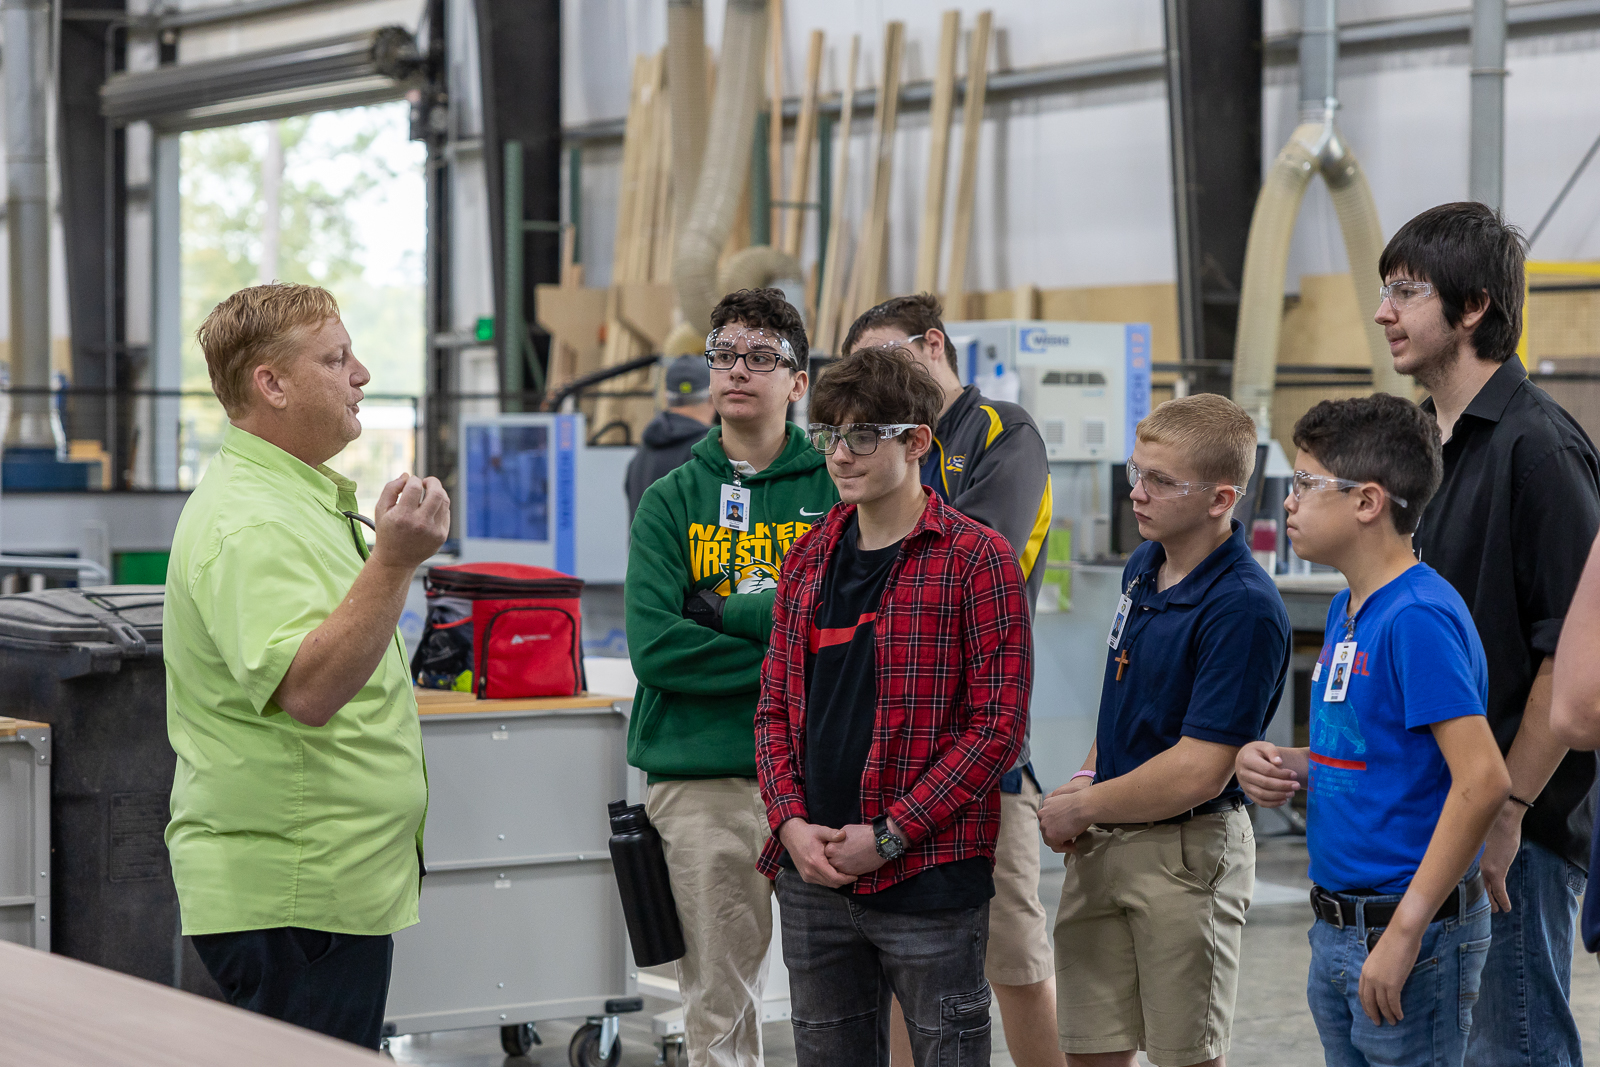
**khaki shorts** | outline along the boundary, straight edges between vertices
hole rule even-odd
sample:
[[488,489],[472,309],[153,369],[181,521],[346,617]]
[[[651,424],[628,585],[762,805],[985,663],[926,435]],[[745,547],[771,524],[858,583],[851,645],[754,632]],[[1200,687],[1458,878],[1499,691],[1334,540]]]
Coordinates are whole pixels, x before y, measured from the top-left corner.
[[1021,794],[1001,793],[1001,822],[996,847],[994,875],[995,895],[990,901],[988,942],[985,975],[992,984],[1014,986],[1032,985],[1050,978],[1054,965],[1047,924],[1047,915],[1039,895],[1041,841],[1037,814],[1043,797],[1029,774],[1024,774]]
[[1254,888],[1255,844],[1247,812],[1241,810],[1200,816],[1184,824],[1112,829],[1092,828],[1079,838],[1077,852],[1066,857],[1066,877],[1054,932],[1060,1048],[1071,1055],[1142,1049],[1158,1067],[1183,1067],[1224,1055],[1229,1048],[1239,969],[1239,951],[1245,916]]

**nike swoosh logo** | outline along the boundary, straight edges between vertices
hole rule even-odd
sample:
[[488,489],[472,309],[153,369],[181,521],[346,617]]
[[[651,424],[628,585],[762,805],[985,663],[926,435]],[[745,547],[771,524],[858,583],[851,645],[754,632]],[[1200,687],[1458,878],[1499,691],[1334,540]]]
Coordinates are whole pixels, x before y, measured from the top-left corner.
[[802,507],[799,511],[799,514],[803,517],[817,517],[826,514],[826,511],[818,511],[814,512],[808,511]]

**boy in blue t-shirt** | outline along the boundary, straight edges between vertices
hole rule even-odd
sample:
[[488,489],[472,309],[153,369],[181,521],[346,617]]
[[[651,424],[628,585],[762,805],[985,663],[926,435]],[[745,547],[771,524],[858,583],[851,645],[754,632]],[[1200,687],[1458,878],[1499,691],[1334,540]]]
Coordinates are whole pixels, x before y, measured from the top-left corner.
[[1488,829],[1510,792],[1510,779],[1485,716],[1487,674],[1484,653],[1466,604],[1452,586],[1413,555],[1411,540],[1421,512],[1441,481],[1441,445],[1436,422],[1407,400],[1382,395],[1319,403],[1297,422],[1293,438],[1300,451],[1287,508],[1289,536],[1299,557],[1337,567],[1350,584],[1332,603],[1311,690],[1311,747],[1290,749],[1258,741],[1243,748],[1235,761],[1239,782],[1249,796],[1263,806],[1282,806],[1305,782],[1314,912],[1308,997],[1329,1065],[1458,1065],[1463,1062],[1471,1016],[1490,939],[1490,905],[1476,862]]

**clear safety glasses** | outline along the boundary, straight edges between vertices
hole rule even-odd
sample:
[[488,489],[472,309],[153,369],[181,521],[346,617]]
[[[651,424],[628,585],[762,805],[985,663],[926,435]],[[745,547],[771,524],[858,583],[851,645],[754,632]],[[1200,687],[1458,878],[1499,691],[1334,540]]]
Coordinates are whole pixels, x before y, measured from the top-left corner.
[[[1228,483],[1193,481],[1178,481],[1156,472],[1142,470],[1130,460],[1127,464],[1127,477],[1130,488],[1142,483],[1148,496],[1154,499],[1171,499],[1187,495],[1193,492],[1211,490]],[[1242,496],[1245,491],[1244,486],[1231,486]]]
[[1431,284],[1406,280],[1399,280],[1380,287],[1380,302],[1387,299],[1395,309],[1403,309],[1410,303],[1424,299],[1436,292]]
[[[730,326],[724,326],[713,330],[707,337],[705,354],[708,366],[714,370],[729,371],[741,358],[751,373],[770,373],[782,362],[794,369],[799,369],[799,362],[788,339],[772,330]],[[742,343],[745,348],[744,353],[735,350]]]
[[[1306,492],[1331,490],[1344,491],[1372,483],[1332,477],[1318,476],[1302,471],[1295,471],[1292,478],[1291,492],[1294,499],[1299,502]],[[1389,494],[1391,500],[1398,506],[1402,508],[1408,507],[1408,502],[1403,498]]]
[[850,452],[859,456],[866,456],[875,453],[879,440],[890,439],[917,428],[918,424],[851,424],[843,427],[820,424],[811,424],[808,428],[811,442],[816,450],[825,455],[833,454],[841,438]]

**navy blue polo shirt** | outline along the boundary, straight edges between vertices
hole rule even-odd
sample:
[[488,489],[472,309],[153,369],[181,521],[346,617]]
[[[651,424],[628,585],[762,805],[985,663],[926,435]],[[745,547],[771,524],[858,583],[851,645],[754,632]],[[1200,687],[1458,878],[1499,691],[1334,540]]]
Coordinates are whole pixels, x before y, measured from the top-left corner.
[[[1234,520],[1230,537],[1178,583],[1158,593],[1156,580],[1167,555],[1159,542],[1146,542],[1136,549],[1123,571],[1123,588],[1133,603],[1117,649],[1108,649],[1097,731],[1097,782],[1129,773],[1186,736],[1230,746],[1242,746],[1261,737],[1282,693],[1290,660],[1291,627],[1283,602],[1268,573],[1251,557],[1241,524]],[[1221,796],[1243,796],[1235,780]]]

